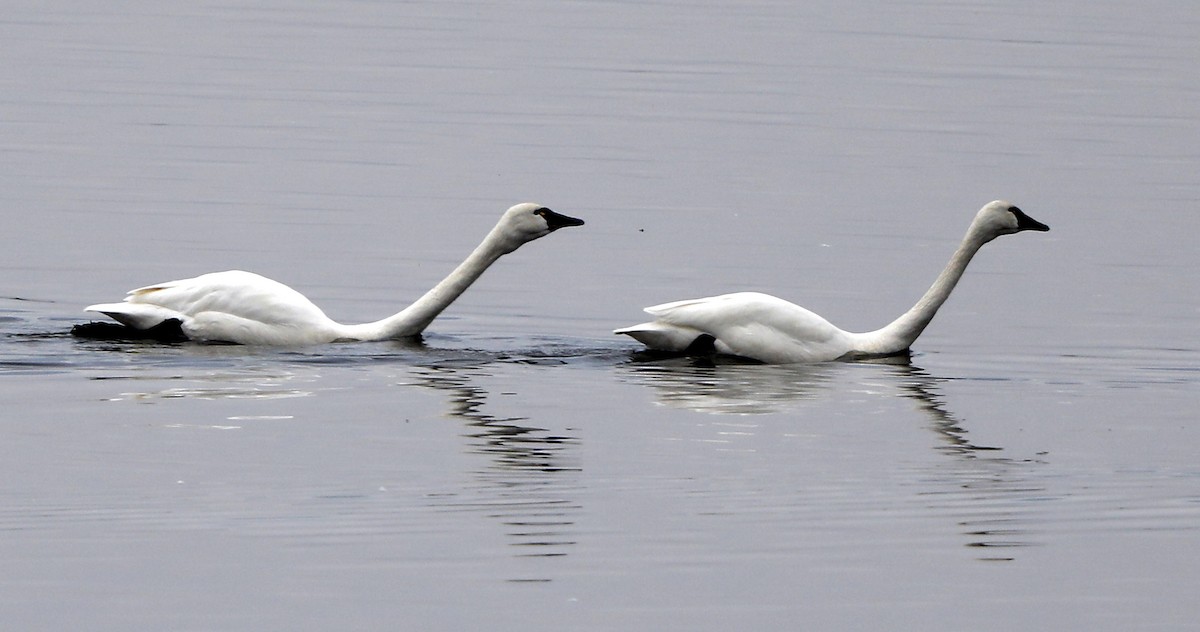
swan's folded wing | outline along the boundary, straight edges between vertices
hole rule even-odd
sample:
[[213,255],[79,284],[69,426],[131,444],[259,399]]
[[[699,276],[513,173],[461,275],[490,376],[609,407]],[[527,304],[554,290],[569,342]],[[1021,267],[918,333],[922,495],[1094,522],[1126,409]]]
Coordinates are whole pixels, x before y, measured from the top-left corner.
[[225,314],[265,324],[280,322],[293,326],[328,323],[324,312],[303,295],[286,285],[253,273],[235,270],[201,275],[197,277],[156,284],[132,290],[125,300],[130,303],[163,307],[192,317],[206,313]]
[[742,292],[711,297],[678,301],[650,307],[645,310],[656,317],[656,324],[699,331],[714,336],[718,352],[748,357],[770,362],[806,361],[837,358],[843,351],[845,333],[815,313],[785,300],[770,295],[754,292]]
[[829,337],[839,330],[819,315],[788,301],[766,294],[755,292],[741,292],[710,297],[678,301],[649,307],[645,311],[655,316],[657,321],[677,325],[691,327],[715,335],[719,330],[754,325],[771,329],[793,338],[820,340]]

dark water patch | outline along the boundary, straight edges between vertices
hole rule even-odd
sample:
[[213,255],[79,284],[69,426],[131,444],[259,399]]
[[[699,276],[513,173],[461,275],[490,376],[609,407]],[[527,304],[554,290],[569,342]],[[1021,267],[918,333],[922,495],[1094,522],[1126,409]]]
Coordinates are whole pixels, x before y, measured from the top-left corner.
[[182,322],[178,319],[168,319],[152,327],[144,329],[139,329],[117,323],[107,322],[90,322],[73,325],[70,331],[70,335],[80,338],[95,340],[151,340],[164,343],[175,343],[188,341],[188,336],[182,331]]

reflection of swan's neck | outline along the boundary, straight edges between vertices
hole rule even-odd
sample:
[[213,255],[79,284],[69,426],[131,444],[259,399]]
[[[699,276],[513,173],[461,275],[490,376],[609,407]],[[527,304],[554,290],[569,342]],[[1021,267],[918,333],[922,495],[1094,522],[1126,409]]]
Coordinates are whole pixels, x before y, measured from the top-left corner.
[[870,354],[886,355],[903,352],[908,349],[930,323],[938,310],[945,302],[961,277],[973,257],[987,240],[972,225],[955,253],[929,289],[911,309],[888,325],[878,330],[860,335],[859,351]]
[[448,306],[455,300],[497,260],[512,249],[505,247],[499,230],[493,229],[476,249],[446,277],[412,304],[395,315],[371,323],[343,326],[345,338],[357,340],[381,340],[417,336]]

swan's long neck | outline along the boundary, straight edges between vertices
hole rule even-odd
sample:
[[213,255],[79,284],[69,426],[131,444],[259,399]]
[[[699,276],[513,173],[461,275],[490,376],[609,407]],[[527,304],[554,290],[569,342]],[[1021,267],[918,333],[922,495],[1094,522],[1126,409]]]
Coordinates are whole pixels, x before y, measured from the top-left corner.
[[357,340],[382,340],[417,336],[448,306],[461,295],[497,260],[512,249],[505,246],[498,227],[491,231],[475,250],[446,277],[411,305],[394,315],[371,323],[344,326],[345,337]]
[[973,224],[948,263],[931,286],[914,306],[887,326],[875,331],[858,335],[859,340],[856,351],[871,355],[889,355],[904,352],[911,346],[933,319],[939,309],[945,302],[960,279],[972,258],[988,240],[981,236]]

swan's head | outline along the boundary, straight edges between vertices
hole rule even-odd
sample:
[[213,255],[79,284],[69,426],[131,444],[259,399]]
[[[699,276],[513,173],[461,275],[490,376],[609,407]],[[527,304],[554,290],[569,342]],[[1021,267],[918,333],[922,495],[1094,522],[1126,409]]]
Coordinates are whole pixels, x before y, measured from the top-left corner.
[[1016,233],[1027,230],[1042,231],[1049,231],[1048,226],[1028,216],[1021,209],[1006,201],[998,200],[986,204],[978,213],[974,221],[974,227],[979,233],[984,242],[989,241],[999,236]]
[[496,228],[506,247],[506,252],[510,252],[525,243],[535,240],[561,228],[584,225],[583,220],[567,216],[535,203],[521,203],[509,208],[502,217]]

